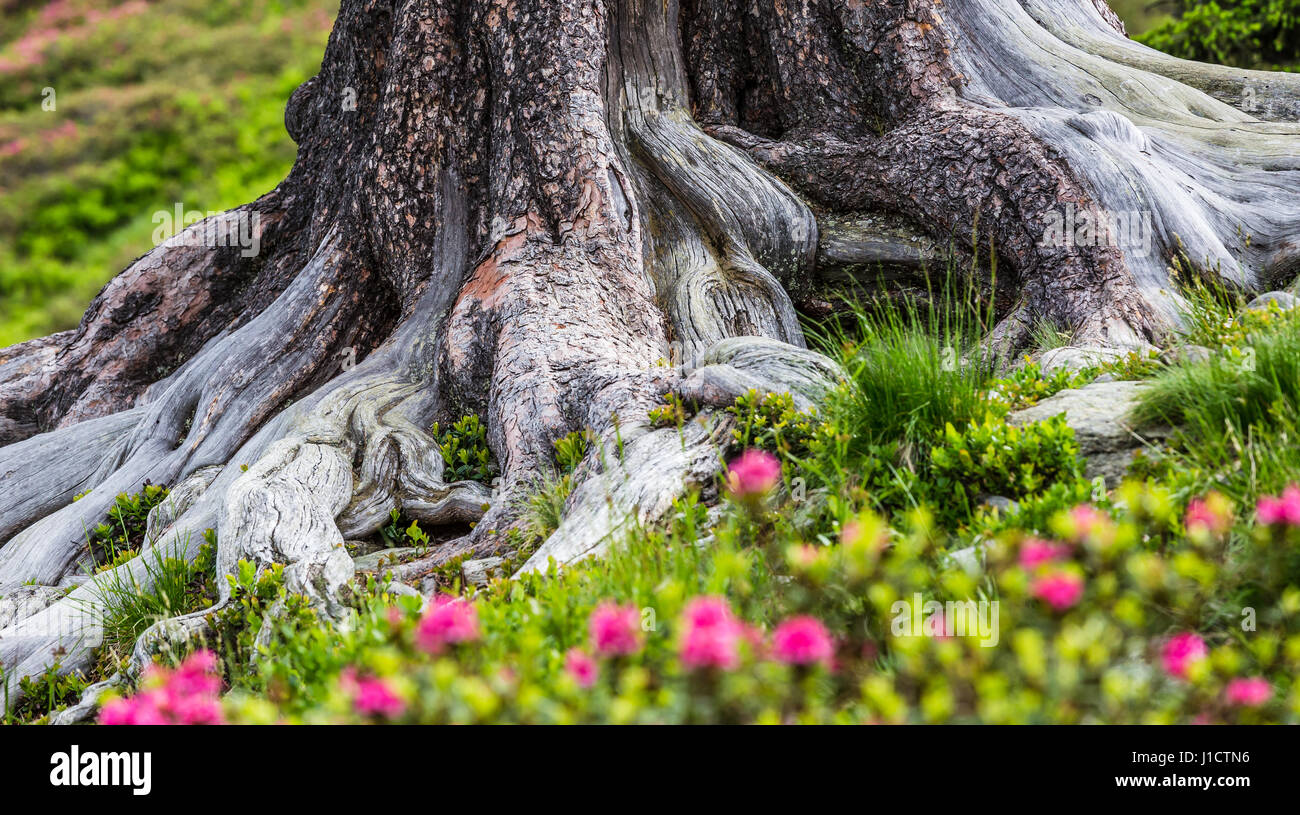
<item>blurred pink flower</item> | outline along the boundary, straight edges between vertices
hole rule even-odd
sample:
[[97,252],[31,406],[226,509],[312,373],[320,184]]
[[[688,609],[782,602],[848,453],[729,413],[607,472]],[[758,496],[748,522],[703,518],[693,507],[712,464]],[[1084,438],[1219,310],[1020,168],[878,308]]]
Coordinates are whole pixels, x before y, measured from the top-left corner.
[[1185,517],[1185,526],[1189,532],[1198,529],[1203,529],[1217,535],[1224,535],[1232,525],[1232,512],[1228,500],[1218,493],[1212,492],[1203,497],[1190,500]]
[[1228,683],[1225,692],[1225,699],[1229,705],[1255,707],[1265,704],[1272,695],[1271,687],[1266,679],[1259,677],[1253,678],[1235,678]]
[[477,640],[479,632],[476,608],[463,599],[441,594],[435,598],[416,627],[415,635],[417,645],[427,653],[435,655],[441,653],[446,645]]
[[599,675],[599,667],[593,659],[580,649],[574,648],[567,652],[565,660],[565,670],[576,682],[583,689],[589,688],[595,684]]
[[1080,543],[1086,540],[1092,539],[1094,543],[1106,543],[1113,530],[1113,523],[1108,515],[1089,504],[1083,504],[1073,507],[1068,514],[1073,533],[1070,537],[1074,543]]
[[1045,602],[1057,611],[1062,611],[1075,605],[1083,594],[1083,579],[1073,574],[1062,572],[1057,572],[1040,577],[1033,582],[1031,589],[1034,596]]
[[1260,498],[1257,505],[1257,513],[1260,524],[1272,525],[1300,526],[1300,486],[1292,484],[1285,489],[1280,497],[1273,497],[1265,496]]
[[597,606],[590,615],[588,627],[591,644],[596,654],[602,656],[621,656],[636,653],[641,647],[640,617],[637,608],[631,604],[622,606],[607,601]]
[[818,663],[830,666],[834,653],[834,645],[831,637],[825,626],[817,619],[807,616],[799,616],[784,621],[776,628],[772,638],[772,654],[777,661],[794,665],[807,665]]
[[747,636],[746,627],[734,617],[726,600],[720,597],[696,597],[688,603],[682,614],[683,630],[679,654],[687,669],[710,668],[734,669],[739,663],[739,644]]
[[729,465],[728,476],[728,489],[735,496],[742,497],[766,494],[780,481],[781,467],[779,461],[769,453],[752,448],[743,453]]
[[1204,641],[1196,633],[1184,632],[1171,637],[1164,645],[1161,652],[1161,658],[1165,670],[1169,675],[1182,679],[1187,679],[1187,670],[1190,665],[1205,658],[1208,654],[1208,650]]
[[386,679],[371,677],[358,679],[354,668],[349,668],[342,673],[341,682],[344,689],[353,699],[353,706],[357,713],[368,716],[377,716],[389,719],[398,718],[405,710],[405,703],[393,690]]
[[1068,558],[1071,550],[1067,545],[1036,538],[1028,538],[1021,545],[1019,555],[1019,565],[1028,570],[1032,570],[1043,564]]
[[174,670],[155,665],[146,668],[141,691],[130,697],[113,700],[104,705],[98,717],[99,724],[120,725],[200,725],[223,724],[224,718],[219,697],[221,681],[216,672],[217,660],[212,651],[202,650],[190,655]]

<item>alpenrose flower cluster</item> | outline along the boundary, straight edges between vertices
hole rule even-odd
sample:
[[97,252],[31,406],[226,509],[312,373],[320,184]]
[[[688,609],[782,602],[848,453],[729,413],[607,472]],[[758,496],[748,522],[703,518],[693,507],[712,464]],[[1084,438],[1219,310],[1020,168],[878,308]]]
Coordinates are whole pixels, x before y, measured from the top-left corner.
[[477,612],[472,603],[462,598],[456,598],[440,593],[432,601],[415,629],[416,646],[430,655],[439,655],[449,646],[476,640],[480,637]]
[[1234,519],[1232,502],[1219,492],[1211,492],[1200,498],[1194,498],[1189,502],[1185,518],[1185,526],[1190,536],[1202,536],[1207,534],[1220,537],[1226,534],[1232,526]]
[[[761,631],[736,617],[726,600],[717,596],[700,596],[689,600],[679,619],[677,653],[682,665],[689,671],[734,671],[740,666],[746,650],[788,665],[832,667],[836,643],[822,622],[809,616],[794,617],[780,623],[767,643]],[[638,611],[632,605],[620,605],[607,601],[596,607],[588,621],[590,647],[595,657],[614,658],[630,656],[640,651],[644,644]],[[580,688],[591,688],[600,676],[598,661],[580,648],[573,648],[565,655],[565,671]]]
[[1293,484],[1285,489],[1280,497],[1262,496],[1257,502],[1257,517],[1260,524],[1274,526],[1300,527],[1300,485]]
[[1189,667],[1207,658],[1209,652],[1204,640],[1195,633],[1184,632],[1176,635],[1167,640],[1161,651],[1161,657],[1164,669],[1170,676],[1180,679],[1187,679]]
[[406,704],[387,679],[374,677],[358,677],[356,669],[349,667],[340,675],[340,684],[344,692],[351,697],[354,709],[359,715],[391,719],[399,717],[405,712]]
[[189,655],[176,670],[153,664],[146,668],[140,691],[132,696],[108,701],[101,710],[97,722],[107,725],[212,725],[225,723],[220,700],[221,680],[217,672],[217,658],[211,651],[202,650]]
[[771,491],[781,480],[781,464],[776,457],[762,450],[750,449],[744,452],[729,465],[727,477],[728,491],[735,497],[743,500],[761,497]]

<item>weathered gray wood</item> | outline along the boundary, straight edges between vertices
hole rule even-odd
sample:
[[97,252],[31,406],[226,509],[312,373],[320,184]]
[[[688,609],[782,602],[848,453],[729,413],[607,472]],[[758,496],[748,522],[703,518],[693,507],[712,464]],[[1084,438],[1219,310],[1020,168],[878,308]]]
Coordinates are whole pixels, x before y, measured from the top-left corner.
[[[884,0],[880,2],[733,0],[344,0],[319,73],[291,96],[285,126],[300,148],[294,170],[274,192],[218,220],[256,213],[265,221],[261,255],[168,243],[140,259],[104,289],[77,330],[0,351],[0,496],[0,586],[79,584],[66,598],[14,605],[0,633],[0,660],[10,680],[45,669],[59,648],[65,670],[86,666],[108,575],[79,575],[85,530],[102,520],[117,493],[138,490],[145,479],[177,486],[174,504],[150,517],[153,543],[192,558],[207,528],[218,529],[220,569],[285,562],[291,585],[335,616],[353,565],[341,542],[374,532],[395,508],[428,524],[478,522],[473,532],[400,569],[413,585],[453,557],[502,555],[522,499],[553,467],[553,441],[589,429],[597,443],[578,469],[563,523],[525,568],[597,554],[631,523],[654,522],[689,485],[708,486],[719,471],[727,421],[717,409],[748,389],[792,391],[800,407],[815,405],[840,372],[805,346],[794,306],[820,285],[915,286],[927,266],[955,261],[978,277],[998,265],[999,285],[980,279],[1002,318],[989,344],[1006,352],[1023,347],[1041,321],[1074,331],[1076,343],[1113,347],[1158,342],[1178,324],[1180,302],[1166,269],[1179,251],[1205,275],[1250,290],[1281,287],[1300,270],[1300,77],[1221,69],[1174,60],[1131,43],[1101,0]],[[473,482],[447,483],[430,425],[478,414],[502,472],[499,493]],[[1068,206],[1151,215],[1150,246],[1051,245],[1045,221]],[[645,414],[673,391],[705,408],[683,432],[649,429]],[[201,614],[155,627],[139,644],[136,658],[203,625]],[[116,571],[148,581],[139,558]]]

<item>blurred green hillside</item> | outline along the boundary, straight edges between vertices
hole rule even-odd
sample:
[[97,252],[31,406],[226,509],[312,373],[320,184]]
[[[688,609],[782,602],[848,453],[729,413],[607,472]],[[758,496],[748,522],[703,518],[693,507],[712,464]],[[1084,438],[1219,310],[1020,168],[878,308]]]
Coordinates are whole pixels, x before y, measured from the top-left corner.
[[316,72],[339,3],[327,0],[0,0],[0,347],[76,325],[88,302],[107,280],[152,246],[153,214],[182,202],[186,210],[218,211],[249,201],[273,188],[292,164],[296,148],[283,129],[283,105],[294,88]]

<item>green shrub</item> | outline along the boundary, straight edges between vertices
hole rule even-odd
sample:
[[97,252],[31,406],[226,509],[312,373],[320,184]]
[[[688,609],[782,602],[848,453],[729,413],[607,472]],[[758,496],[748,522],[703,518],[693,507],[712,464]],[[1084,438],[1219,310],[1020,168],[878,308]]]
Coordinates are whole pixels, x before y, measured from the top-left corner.
[[[61,664],[57,661],[37,677],[23,677],[18,681],[23,698],[10,710],[6,700],[3,722],[7,724],[30,724],[44,721],[49,714],[62,710],[79,701],[82,694],[90,683],[81,672],[63,672]],[[0,672],[0,685],[5,677]]]
[[1300,65],[1300,10],[1294,0],[1180,0],[1178,17],[1143,35],[1139,40],[1152,47],[1186,59],[1264,70],[1293,69]]
[[993,495],[1016,499],[1032,495],[1059,481],[1069,482],[1082,477],[1083,466],[1073,432],[1062,415],[1021,427],[1012,426],[988,414],[981,422],[970,424],[960,432],[950,422],[945,428],[941,442],[932,448],[930,458],[930,476],[926,486],[946,510],[959,512],[959,517],[969,517],[981,495]]
[[437,440],[442,457],[447,468],[443,478],[447,481],[472,480],[490,483],[497,470],[487,443],[486,429],[480,422],[478,416],[470,414],[461,418],[444,432],[436,422],[431,430]]
[[571,473],[576,469],[588,452],[592,439],[592,433],[586,430],[573,432],[560,439],[556,440],[553,445],[555,452],[557,465],[561,474],[566,475]]
[[814,410],[798,411],[793,398],[789,393],[760,393],[752,388],[725,411],[736,418],[736,426],[732,431],[733,445],[738,449],[756,448],[798,457],[806,455],[814,436],[824,429]]
[[165,486],[151,484],[146,481],[141,490],[133,494],[122,493],[117,496],[106,521],[93,528],[88,536],[87,552],[96,570],[103,571],[121,564],[135,557],[146,542],[147,520],[150,512],[167,498],[169,491]]

